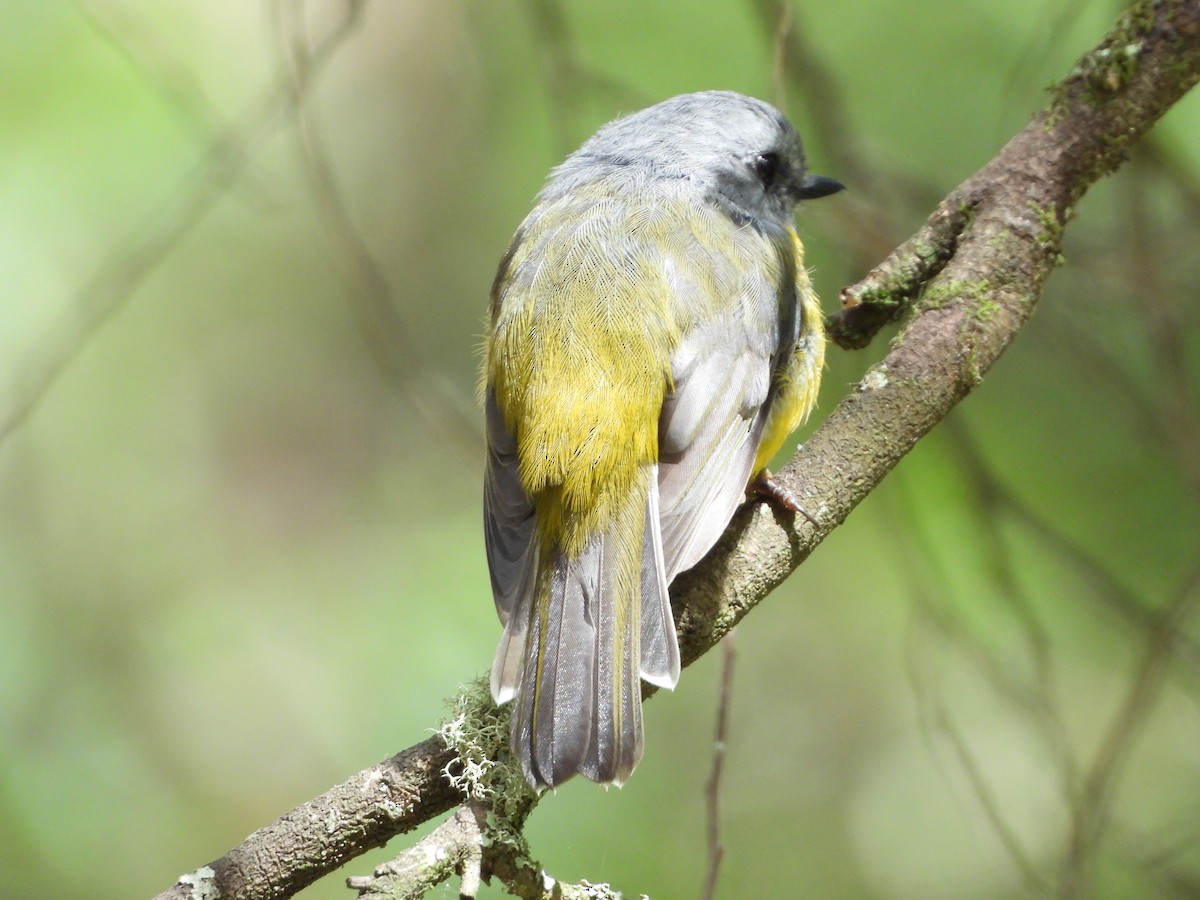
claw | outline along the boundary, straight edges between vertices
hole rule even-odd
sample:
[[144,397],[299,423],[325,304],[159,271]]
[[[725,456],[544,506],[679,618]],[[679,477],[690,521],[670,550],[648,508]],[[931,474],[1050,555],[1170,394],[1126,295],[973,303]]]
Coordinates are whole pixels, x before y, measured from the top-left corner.
[[817,520],[801,506],[792,493],[774,481],[770,471],[764,468],[755,476],[747,487],[747,494],[761,497],[787,511],[800,514],[816,527],[818,525]]

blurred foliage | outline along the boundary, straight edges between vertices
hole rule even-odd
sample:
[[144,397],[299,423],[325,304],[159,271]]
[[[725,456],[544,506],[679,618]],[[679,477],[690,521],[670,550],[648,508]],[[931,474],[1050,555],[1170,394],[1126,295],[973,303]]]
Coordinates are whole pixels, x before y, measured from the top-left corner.
[[[990,158],[1117,15],[1112,3],[1052,0],[829,4],[730,1],[375,0],[307,71],[293,50],[338,26],[343,0],[159,3],[148,0],[0,4],[0,254],[0,409],[38,398],[0,447],[0,896],[149,897],[288,809],[429,733],[456,685],[488,667],[497,635],[479,531],[480,452],[473,399],[481,321],[494,266],[549,168],[606,119],[681,91],[730,87],[784,104],[807,137],[813,168],[847,181],[849,193],[802,210],[800,224],[826,305],[917,226],[937,199]],[[1038,316],[987,380],[740,630],[725,783],[721,896],[940,898],[1195,896],[1200,890],[1200,640],[1194,620],[1200,568],[1200,97],[1175,108],[1125,168],[1084,199]],[[712,653],[647,707],[648,755],[621,792],[574,782],[543,802],[529,823],[532,846],[550,872],[664,898],[699,895],[705,864],[704,804],[720,660]],[[831,409],[883,348],[831,353],[821,407]],[[337,875],[303,893],[311,899],[349,896]],[[300,120],[289,103],[297,66],[309,76]],[[392,854],[386,849],[352,864],[359,874]]]

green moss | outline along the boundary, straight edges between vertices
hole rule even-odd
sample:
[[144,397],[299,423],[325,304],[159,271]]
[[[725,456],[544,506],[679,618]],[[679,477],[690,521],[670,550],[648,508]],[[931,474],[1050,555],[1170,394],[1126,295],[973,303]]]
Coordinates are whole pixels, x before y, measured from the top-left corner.
[[1126,85],[1136,72],[1138,58],[1142,49],[1140,43],[1129,43],[1121,46],[1111,47],[1100,47],[1082,61],[1071,74],[1079,76],[1090,89],[1087,96],[1093,102],[1098,104]]
[[1044,233],[1049,234],[1060,234],[1062,229],[1057,216],[1056,208],[1051,205],[1045,205],[1039,204],[1033,201],[1028,201],[1026,205],[1033,211],[1043,229]]
[[509,713],[511,706],[499,707],[493,702],[486,677],[482,677],[465,685],[451,702],[451,717],[439,728],[438,735],[457,756],[456,764],[448,767],[446,774],[453,785],[463,792],[465,800],[487,804],[488,811],[480,839],[483,848],[510,861],[515,868],[535,872],[538,867],[531,857],[523,831],[525,820],[537,801],[537,795],[528,785],[508,751]]
[[1038,249],[1049,258],[1052,266],[1056,267],[1062,265],[1065,261],[1061,246],[1066,223],[1070,221],[1074,214],[1073,207],[1067,207],[1059,213],[1057,207],[1051,205],[1045,206],[1031,201],[1027,204],[1037,218],[1040,230],[1035,239]]
[[487,679],[482,677],[465,685],[451,702],[451,717],[439,728],[438,735],[458,759],[447,775],[452,784],[462,791],[465,800],[486,802],[495,815],[497,834],[513,831],[518,835],[525,818],[538,797],[528,785],[508,750],[509,716],[510,706],[497,707],[491,697]]
[[922,310],[943,308],[951,304],[965,300],[979,306],[992,289],[992,283],[985,279],[957,279],[932,284],[922,296],[919,305]]
[[896,309],[904,305],[906,298],[906,294],[886,288],[879,288],[881,289],[871,291],[867,298],[863,302],[868,303],[872,306],[890,309]]
[[983,299],[978,304],[974,312],[975,318],[981,322],[987,322],[998,312],[1002,309],[1002,305],[996,301],[991,299]]
[[1101,46],[1081,57],[1065,79],[1050,88],[1052,100],[1046,112],[1046,128],[1052,128],[1062,119],[1075,99],[1081,95],[1092,106],[1104,105],[1126,86],[1137,72],[1146,36],[1150,34],[1156,23],[1155,3],[1142,2],[1127,11],[1118,21]]
[[977,211],[977,207],[973,204],[969,202],[964,201],[959,204],[957,211],[958,214],[955,229],[956,233],[960,235],[969,230],[974,223]]
[[972,388],[978,385],[983,380],[984,374],[984,370],[981,366],[977,354],[971,349],[966,356],[964,370],[964,379]]

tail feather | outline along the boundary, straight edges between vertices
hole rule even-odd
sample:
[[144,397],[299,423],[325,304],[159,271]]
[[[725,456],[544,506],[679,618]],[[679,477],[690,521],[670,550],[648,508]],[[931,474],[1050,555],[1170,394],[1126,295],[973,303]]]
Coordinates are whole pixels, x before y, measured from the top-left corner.
[[526,662],[524,693],[535,696],[531,720],[531,751],[528,756],[531,780],[553,786],[573,774],[589,743],[592,718],[592,683],[595,677],[593,626],[589,621],[587,604],[579,601],[587,594],[587,571],[569,562],[561,555],[555,560],[544,617],[546,625],[543,639],[532,647]]
[[629,546],[620,546],[620,539],[610,533],[607,542],[618,544],[609,551],[600,550],[600,577],[594,601],[596,631],[595,716],[586,755],[577,769],[594,782],[623,784],[641,759],[644,744],[640,701],[638,621],[640,612],[638,598],[629,596],[625,576],[620,570],[621,556],[629,553]]
[[[645,481],[604,533],[597,536],[574,558],[558,550],[540,568],[533,601],[527,607],[524,626],[510,621],[493,670],[510,674],[514,658],[522,663],[512,721],[512,746],[530,783],[539,789],[556,786],[577,772],[596,782],[622,784],[641,759],[643,744],[640,679],[672,687],[679,673],[678,651],[666,584],[658,522],[656,472],[648,466]],[[521,636],[523,630],[523,656],[518,659],[512,651]]]
[[511,620],[504,628],[491,670],[490,683],[492,696],[497,704],[502,704],[512,699],[516,694],[520,680],[525,650],[528,613],[521,618]]

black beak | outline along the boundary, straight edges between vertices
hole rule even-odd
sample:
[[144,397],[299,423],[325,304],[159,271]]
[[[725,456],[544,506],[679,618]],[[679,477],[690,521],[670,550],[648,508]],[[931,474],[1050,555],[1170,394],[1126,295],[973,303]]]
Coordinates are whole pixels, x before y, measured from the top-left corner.
[[804,200],[816,199],[828,196],[844,190],[845,186],[841,182],[829,177],[811,174],[807,174],[801,183],[797,198]]

